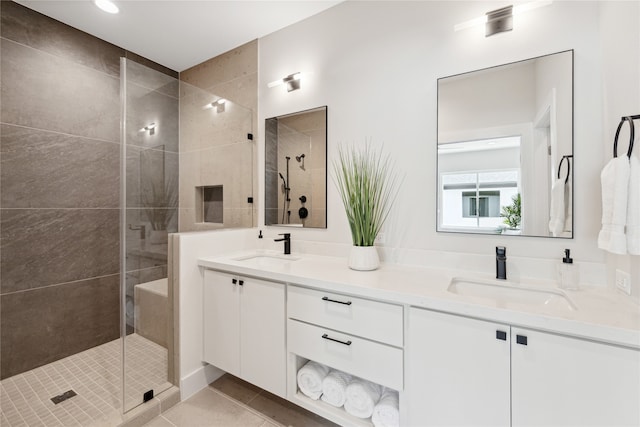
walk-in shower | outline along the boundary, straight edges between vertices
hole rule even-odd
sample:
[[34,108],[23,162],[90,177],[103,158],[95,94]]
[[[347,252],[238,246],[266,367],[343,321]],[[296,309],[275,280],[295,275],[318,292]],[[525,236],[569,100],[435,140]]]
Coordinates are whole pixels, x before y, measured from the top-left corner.
[[[1,338],[0,425],[5,426],[68,426],[119,425],[126,413],[176,384],[174,325],[174,289],[168,285],[168,234],[180,230],[180,158],[181,130],[194,147],[194,141],[208,139],[218,146],[189,151],[210,165],[228,163],[236,144],[238,157],[245,157],[240,171],[251,170],[253,145],[245,143],[251,128],[251,111],[229,102],[226,121],[211,122],[212,118],[200,109],[180,108],[183,99],[188,104],[217,96],[123,57],[116,76],[102,79],[112,94],[93,101],[97,105],[89,106],[63,91],[77,80],[96,78],[95,73],[80,66],[66,64],[73,72],[58,88],[51,73],[48,91],[56,93],[77,117],[69,130],[58,128],[47,116],[56,117],[60,104],[48,103],[51,111],[41,113],[54,129],[42,129],[42,124],[24,121],[40,112],[31,102],[9,106],[20,112],[13,117],[4,108],[16,98],[7,95],[5,104],[5,83],[19,89],[24,70],[3,67],[3,121],[0,145],[2,160],[2,224],[1,273],[2,333]],[[6,42],[2,52],[3,63],[16,64],[21,56],[34,55],[29,49]],[[248,189],[228,185],[229,193],[251,195],[253,178],[249,172]],[[98,135],[86,123],[110,127]],[[183,212],[195,211],[195,203],[187,199]],[[206,183],[218,184],[217,177],[206,177]],[[229,126],[229,120],[241,121],[242,126]],[[32,59],[46,64],[49,57]],[[32,89],[21,87],[26,97]],[[207,131],[215,134],[213,138],[203,136]],[[242,224],[251,226],[252,216]],[[36,90],[46,93],[46,85]]]

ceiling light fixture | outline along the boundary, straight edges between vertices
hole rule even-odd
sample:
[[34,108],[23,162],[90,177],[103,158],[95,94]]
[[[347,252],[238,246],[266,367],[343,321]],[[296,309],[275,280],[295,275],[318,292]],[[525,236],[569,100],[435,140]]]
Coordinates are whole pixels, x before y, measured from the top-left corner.
[[298,72],[289,75],[281,79],[268,83],[267,87],[272,88],[286,83],[287,91],[289,92],[294,91],[300,89],[302,76],[302,73]]
[[99,8],[104,11],[111,14],[115,14],[119,13],[119,9],[118,6],[111,1],[109,0],[94,0],[94,4]]
[[512,17],[526,12],[552,4],[553,0],[538,0],[514,6],[509,6],[488,12],[484,15],[461,23],[454,26],[454,31],[459,31],[481,25],[485,25],[485,33],[486,37],[497,33],[511,30],[513,27]]

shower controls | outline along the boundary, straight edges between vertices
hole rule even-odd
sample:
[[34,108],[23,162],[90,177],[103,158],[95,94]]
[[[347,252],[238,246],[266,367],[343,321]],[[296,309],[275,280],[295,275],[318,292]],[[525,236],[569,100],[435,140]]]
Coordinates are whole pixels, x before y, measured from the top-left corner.
[[303,195],[299,197],[299,200],[302,202],[300,203],[305,203],[307,201],[307,197],[304,195]]
[[308,209],[304,207],[300,207],[302,208],[299,208],[298,214],[301,219],[304,219],[308,217]]

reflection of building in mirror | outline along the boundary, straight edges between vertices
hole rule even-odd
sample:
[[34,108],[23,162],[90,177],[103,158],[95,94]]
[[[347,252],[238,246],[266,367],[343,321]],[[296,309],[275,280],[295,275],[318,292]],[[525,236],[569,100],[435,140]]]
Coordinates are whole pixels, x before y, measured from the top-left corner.
[[492,230],[499,232],[506,228],[502,214],[505,207],[510,206],[519,192],[519,172],[516,168],[512,170],[492,171],[480,171],[461,173],[455,172],[442,174],[440,178],[441,186],[441,229],[462,228],[480,230]]
[[506,225],[502,215],[506,208],[512,205],[514,197],[522,192],[520,159],[521,155],[521,136],[511,136],[502,138],[493,138],[481,140],[455,142],[439,145],[438,152],[439,187],[439,230],[503,233],[505,229],[512,229],[508,233],[521,234],[519,223]]

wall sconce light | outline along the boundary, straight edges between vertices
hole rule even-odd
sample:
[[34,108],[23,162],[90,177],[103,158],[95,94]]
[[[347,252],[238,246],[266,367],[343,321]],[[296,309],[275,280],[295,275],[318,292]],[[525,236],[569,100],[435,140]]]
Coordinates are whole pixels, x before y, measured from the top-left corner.
[[210,104],[211,107],[216,109],[216,112],[219,113],[224,112],[225,110],[226,99],[222,98],[219,99],[215,101]]
[[513,6],[511,5],[506,7],[491,11],[486,13],[487,21],[485,25],[485,37],[486,37],[503,32],[511,31],[513,28]]
[[513,17],[522,13],[552,4],[553,0],[538,0],[514,6],[511,5],[506,7],[487,12],[485,15],[456,25],[454,27],[454,31],[459,31],[480,25],[485,25],[485,35],[486,37],[503,32],[509,31],[513,29]]
[[144,132],[148,131],[150,136],[155,134],[156,123],[151,123],[141,129],[140,128],[140,132]]
[[286,84],[287,91],[289,92],[294,91],[300,89],[301,84],[302,73],[298,72],[289,75],[281,79],[268,83],[268,87],[271,88],[278,86],[282,84]]

